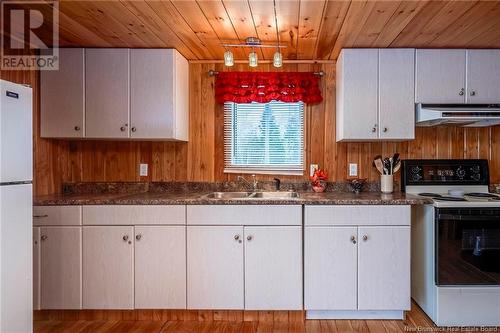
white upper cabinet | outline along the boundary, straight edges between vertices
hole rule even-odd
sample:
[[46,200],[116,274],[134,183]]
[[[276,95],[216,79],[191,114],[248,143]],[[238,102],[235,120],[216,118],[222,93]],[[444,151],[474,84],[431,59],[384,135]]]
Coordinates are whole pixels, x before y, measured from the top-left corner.
[[87,138],[128,138],[129,132],[129,49],[86,49],[85,81],[86,91],[85,97],[86,105],[86,129],[85,133]]
[[433,49],[418,49],[416,52],[416,80],[415,87],[416,97],[415,99],[416,103],[465,103],[466,55],[465,50]]
[[337,64],[337,115],[336,119],[337,125],[337,141],[344,140],[373,140],[378,138],[377,120],[378,106],[378,49],[343,49],[340,55]]
[[414,49],[343,49],[337,63],[337,96],[336,121],[337,141],[409,140],[414,138]]
[[189,86],[188,81],[189,73],[188,62],[174,49],[132,49],[130,53],[131,107],[131,138],[138,139],[173,139],[187,141],[188,137],[188,116]]
[[415,126],[414,103],[414,71],[415,51],[412,49],[380,49],[379,54],[379,134],[380,139],[395,140],[407,139],[410,140],[415,138],[414,130]]
[[41,89],[41,95],[40,99],[41,107],[41,137],[64,138],[83,138],[85,129],[84,122],[85,115],[84,56],[84,49],[80,48],[63,48],[59,50],[59,70],[53,70],[40,71]]
[[175,49],[117,49],[107,48],[85,49],[64,49],[60,49],[60,71],[41,71],[41,136],[51,138],[127,139],[148,140],[170,140],[187,141],[189,129],[189,63]]
[[470,103],[480,104],[485,103],[500,103],[500,50],[467,50],[467,83],[466,87],[467,91],[467,102]]

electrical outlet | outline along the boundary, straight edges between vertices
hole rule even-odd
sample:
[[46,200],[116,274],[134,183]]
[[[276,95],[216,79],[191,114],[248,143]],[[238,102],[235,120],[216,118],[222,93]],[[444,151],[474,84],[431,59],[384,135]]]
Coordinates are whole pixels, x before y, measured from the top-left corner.
[[139,170],[139,174],[141,177],[144,176],[148,176],[148,164],[142,164],[141,162]]
[[315,171],[316,170],[320,167],[319,166],[318,164],[310,164],[310,176],[313,176]]
[[355,163],[350,163],[349,166],[349,176],[352,177],[356,177],[358,174],[358,165]]

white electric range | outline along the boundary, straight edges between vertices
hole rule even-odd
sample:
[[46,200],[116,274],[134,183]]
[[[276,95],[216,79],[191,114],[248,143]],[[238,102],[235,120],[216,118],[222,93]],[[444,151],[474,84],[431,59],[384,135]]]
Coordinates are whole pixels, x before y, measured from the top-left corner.
[[412,297],[438,326],[500,326],[500,196],[489,192],[489,173],[487,160],[404,160],[402,167],[402,190],[409,195],[431,198],[432,204],[412,207]]

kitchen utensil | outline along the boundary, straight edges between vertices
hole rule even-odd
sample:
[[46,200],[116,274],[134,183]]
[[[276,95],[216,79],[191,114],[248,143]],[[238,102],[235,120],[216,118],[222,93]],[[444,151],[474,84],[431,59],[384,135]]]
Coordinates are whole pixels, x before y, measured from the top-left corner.
[[384,169],[383,165],[382,156],[378,155],[374,158],[373,164],[382,175],[384,173]]
[[391,174],[390,173],[390,162],[389,158],[386,157],[383,161],[384,170],[384,174],[387,175]]
[[401,166],[401,162],[400,160],[394,165],[393,174],[399,171],[399,170]]

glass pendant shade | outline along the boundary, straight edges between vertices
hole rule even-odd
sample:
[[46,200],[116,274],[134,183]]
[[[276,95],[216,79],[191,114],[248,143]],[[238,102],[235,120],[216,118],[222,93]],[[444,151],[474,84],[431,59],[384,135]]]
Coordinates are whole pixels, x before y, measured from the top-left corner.
[[258,65],[258,57],[256,52],[252,50],[249,54],[249,66],[252,67],[257,67]]
[[224,64],[229,67],[234,65],[234,58],[233,53],[229,50],[227,50],[224,54]]
[[276,68],[282,67],[283,63],[283,61],[282,54],[278,51],[274,53],[273,62],[274,67],[278,67]]

